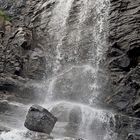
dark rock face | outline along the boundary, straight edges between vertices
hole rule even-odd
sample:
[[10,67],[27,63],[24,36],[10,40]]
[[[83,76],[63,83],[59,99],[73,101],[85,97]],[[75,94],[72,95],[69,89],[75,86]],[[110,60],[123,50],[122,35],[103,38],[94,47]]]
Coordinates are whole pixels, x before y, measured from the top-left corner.
[[109,48],[107,53],[108,63],[108,71],[110,79],[110,85],[111,89],[110,94],[107,98],[106,101],[111,107],[116,109],[119,112],[126,115],[116,115],[116,122],[117,123],[116,128],[117,133],[119,134],[118,139],[135,140],[140,140],[140,119],[139,121],[140,113],[140,34],[139,30],[140,24],[140,10],[139,12],[140,5],[140,1],[138,0],[133,1],[129,0],[111,0],[110,6],[109,21],[110,22],[109,29]]
[[40,107],[42,106],[33,105],[29,110],[27,115],[26,118],[25,124],[24,124],[26,128],[28,128],[30,130],[34,131],[41,132],[49,134],[51,133],[54,126],[57,120],[57,118],[55,117],[49,112],[44,108]]
[[[1,82],[0,88],[0,92],[3,93],[7,92],[9,93],[8,97],[13,92],[17,95],[23,97],[25,92],[27,93],[30,97],[31,93],[33,98],[34,89],[25,84],[31,80],[42,80],[43,77],[45,77],[45,71],[46,67],[45,66],[46,62],[43,48],[38,45],[39,43],[38,38],[34,24],[35,24],[32,20],[32,19],[34,15],[34,8],[38,1],[20,0],[13,0],[15,1],[8,0],[2,1],[4,0],[0,0],[0,8],[5,14],[5,16],[0,16],[0,84]],[[26,86],[27,88],[24,87]]]
[[2,17],[0,19],[0,30],[2,34],[0,40],[1,38],[0,45],[0,61],[1,59],[0,66],[0,73],[5,73],[9,75],[10,74],[20,76],[24,78],[36,79],[37,80],[42,79],[44,75],[45,71],[45,57],[42,48],[41,48],[36,44],[35,40],[37,40],[36,34],[34,29],[33,22],[31,22],[32,17],[30,16],[33,16],[33,10],[32,6],[38,2],[32,2],[25,0],[16,1],[6,0],[7,1],[0,0],[0,8],[6,14],[4,15],[10,18],[8,20]]
[[116,125],[115,123],[115,128],[114,132],[116,132],[118,134],[117,139],[118,140],[138,140],[140,139],[139,135],[140,137],[140,119],[138,118],[130,117],[126,115],[117,114],[115,115],[115,119]]
[[127,114],[139,117],[139,101],[140,95],[139,97],[140,79],[140,56],[140,34],[139,30],[140,22],[140,11],[139,13],[140,4],[139,0],[134,1],[128,0],[123,1],[119,0],[111,0],[110,12],[109,19],[110,24],[109,29],[109,44],[110,42],[108,53],[108,64],[110,76],[110,82],[112,90],[111,96],[108,97],[107,102],[115,108],[120,111]]

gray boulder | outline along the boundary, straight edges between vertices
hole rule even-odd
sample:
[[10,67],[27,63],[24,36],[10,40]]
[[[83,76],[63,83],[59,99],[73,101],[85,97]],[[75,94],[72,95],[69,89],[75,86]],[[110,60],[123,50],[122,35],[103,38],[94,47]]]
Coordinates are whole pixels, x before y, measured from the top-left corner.
[[24,124],[26,128],[33,131],[45,133],[50,134],[52,131],[57,120],[57,118],[52,115],[49,111],[42,107],[37,105],[32,105],[34,106],[31,106],[26,117],[25,124]]

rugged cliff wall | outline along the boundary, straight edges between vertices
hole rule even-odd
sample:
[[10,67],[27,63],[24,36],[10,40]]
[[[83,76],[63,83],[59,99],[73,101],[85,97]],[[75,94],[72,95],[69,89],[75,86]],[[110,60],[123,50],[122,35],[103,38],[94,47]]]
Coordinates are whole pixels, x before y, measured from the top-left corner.
[[111,80],[112,90],[112,96],[108,98],[108,103],[113,105],[117,110],[122,111],[125,113],[139,117],[140,115],[139,109],[140,105],[140,65],[139,67],[140,61],[140,8],[140,1],[138,0],[133,1],[129,0],[111,0],[111,3],[109,19],[110,23],[109,30],[109,43],[108,60],[109,72]]
[[13,1],[9,0],[3,1],[4,0],[0,1],[0,7],[4,13],[10,19],[1,19],[1,28],[0,26],[1,32],[1,53],[0,58],[1,56],[0,72],[6,74],[10,74],[20,76],[24,78],[36,79],[40,79],[43,77],[44,69],[43,65],[45,60],[44,58],[43,60],[43,51],[38,45],[36,42],[38,38],[37,38],[35,30],[35,27],[33,26],[32,17],[34,16],[33,9],[37,2],[32,2],[24,0],[17,1],[15,0]]
[[[127,122],[131,123],[133,119],[134,121],[136,117],[140,118],[140,1],[138,0],[111,0],[109,19],[110,24],[109,27],[109,49],[107,55],[108,61],[108,73],[110,78],[111,96],[108,96],[106,101],[111,107],[116,109],[117,111],[127,115],[135,117],[130,119],[132,120]],[[123,129],[119,132],[120,134],[122,131],[124,136],[127,131],[130,131],[130,129],[126,129],[128,127],[128,123],[124,123],[118,127]],[[132,133],[136,133],[140,131],[138,130],[139,126],[132,127],[133,125],[132,126],[128,128],[133,128]],[[128,139],[137,139],[140,137],[138,136],[132,136],[133,134],[129,136],[128,135]],[[136,123],[134,124],[138,124],[140,123]],[[125,129],[125,133],[123,130]]]
[[[25,83],[30,80],[41,80],[45,75],[45,58],[43,50],[38,44],[38,37],[36,33],[36,27],[34,26],[34,22],[32,21],[34,14],[34,8],[38,2],[39,1],[17,0],[0,0],[0,92],[4,94],[1,94],[1,97],[5,99],[7,96],[5,98],[5,93],[9,92],[15,92],[23,94],[25,93],[29,97],[31,92],[32,94],[32,88],[30,87],[26,87],[25,89]],[[10,93],[10,97],[12,94]]]

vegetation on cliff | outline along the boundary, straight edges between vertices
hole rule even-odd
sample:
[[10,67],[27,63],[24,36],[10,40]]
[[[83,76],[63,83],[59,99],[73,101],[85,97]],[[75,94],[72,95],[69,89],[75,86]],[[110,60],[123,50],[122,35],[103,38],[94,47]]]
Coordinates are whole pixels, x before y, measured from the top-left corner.
[[0,9],[0,17],[3,17],[6,21],[10,21],[10,18],[4,11]]

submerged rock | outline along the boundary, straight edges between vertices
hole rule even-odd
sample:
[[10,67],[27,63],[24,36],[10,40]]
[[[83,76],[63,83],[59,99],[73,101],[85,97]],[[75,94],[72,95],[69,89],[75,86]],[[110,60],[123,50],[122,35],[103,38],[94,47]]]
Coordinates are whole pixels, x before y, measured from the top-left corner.
[[36,132],[30,131],[29,131],[25,134],[25,138],[28,138],[32,140],[47,140],[50,139],[48,140],[53,140],[53,137],[48,135],[48,134]]
[[0,126],[0,134],[3,132],[9,132],[10,130],[10,128],[4,126]]
[[57,118],[52,115],[49,111],[42,107],[37,105],[32,105],[34,106],[31,106],[26,117],[25,126],[27,128],[30,130],[34,131],[39,132],[50,134],[52,131],[55,124],[57,120]]

